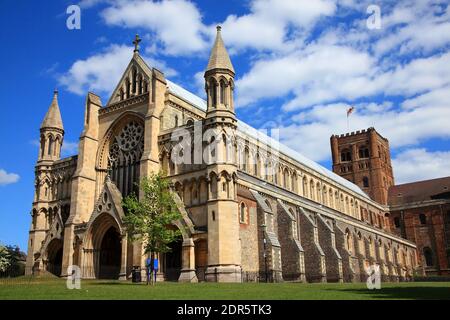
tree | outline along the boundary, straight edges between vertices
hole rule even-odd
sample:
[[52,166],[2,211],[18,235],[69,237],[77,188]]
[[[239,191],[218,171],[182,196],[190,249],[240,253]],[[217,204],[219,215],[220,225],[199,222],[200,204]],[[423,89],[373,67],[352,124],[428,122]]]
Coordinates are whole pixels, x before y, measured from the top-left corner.
[[0,245],[0,272],[6,272],[7,270],[10,266],[10,255],[9,251],[6,246]]
[[182,217],[177,208],[170,189],[169,181],[163,177],[161,173],[157,173],[141,179],[139,186],[141,192],[139,197],[133,193],[124,199],[123,204],[125,211],[124,224],[125,224],[128,236],[132,241],[141,240],[144,246],[145,254],[151,254],[151,266],[153,266],[156,253],[164,253],[172,251],[169,244],[178,239],[181,235],[181,231],[177,228],[171,228],[172,223],[178,220]]
[[24,274],[25,268],[25,263],[26,257],[24,253],[19,250],[21,249],[17,246],[6,246],[0,245],[0,272],[9,277],[19,276]]

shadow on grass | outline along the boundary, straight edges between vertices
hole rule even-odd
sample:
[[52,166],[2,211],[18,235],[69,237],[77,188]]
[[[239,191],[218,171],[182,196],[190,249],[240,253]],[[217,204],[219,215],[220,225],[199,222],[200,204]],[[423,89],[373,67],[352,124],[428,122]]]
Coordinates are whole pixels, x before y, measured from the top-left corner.
[[367,299],[401,299],[424,300],[450,300],[450,287],[446,286],[438,287],[440,286],[426,287],[416,286],[418,287],[390,287],[382,288],[378,290],[369,290],[365,288],[353,289],[346,288],[340,289],[332,288],[334,289],[325,289],[328,290],[343,293],[348,293],[357,294],[361,296],[367,295]]

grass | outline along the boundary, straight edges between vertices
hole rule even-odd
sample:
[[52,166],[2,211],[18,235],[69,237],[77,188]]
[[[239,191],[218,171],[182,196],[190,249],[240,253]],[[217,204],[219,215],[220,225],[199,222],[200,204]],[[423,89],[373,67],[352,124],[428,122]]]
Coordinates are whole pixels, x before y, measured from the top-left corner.
[[154,286],[150,286],[128,282],[89,280],[82,280],[80,290],[70,290],[66,288],[66,282],[60,279],[32,278],[21,277],[16,279],[0,279],[0,300],[13,299],[40,299],[44,300],[67,299],[136,299],[205,300],[221,299],[226,300],[278,300],[305,300],[340,299],[344,300],[379,299],[450,299],[450,282],[383,283],[381,290],[368,290],[364,283],[351,283],[339,284],[335,283],[317,284],[285,283],[244,283],[240,284],[224,283],[199,283],[195,284],[181,283],[159,283]]

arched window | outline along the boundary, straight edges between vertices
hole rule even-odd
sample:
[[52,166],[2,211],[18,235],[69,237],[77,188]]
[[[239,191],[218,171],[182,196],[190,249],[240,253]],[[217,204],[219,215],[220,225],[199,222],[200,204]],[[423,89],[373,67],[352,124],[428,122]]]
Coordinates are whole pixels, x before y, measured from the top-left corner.
[[244,152],[244,160],[243,167],[245,172],[249,172],[249,166],[250,158],[249,160],[250,156],[249,151],[247,147],[245,147]]
[[124,100],[124,90],[121,88],[119,92],[120,99],[121,101]]
[[317,182],[316,187],[316,200],[317,202],[321,202],[321,187],[319,182]]
[[138,94],[142,94],[143,92],[143,88],[142,75],[140,74],[139,73],[137,82],[138,86]]
[[136,93],[137,76],[137,73],[136,68],[133,68],[132,73],[132,92],[135,93]]
[[110,177],[124,197],[137,190],[136,182],[139,181],[139,175],[140,161],[143,151],[144,133],[144,129],[142,125],[136,121],[131,121],[124,126],[118,133],[117,135],[112,137],[111,143],[109,148],[108,163],[108,169]]
[[297,174],[294,172],[291,177],[291,190],[296,193],[298,192],[297,178]]
[[361,146],[359,149],[359,158],[363,159],[365,158],[369,158],[369,149],[365,146]]
[[283,187],[286,189],[290,188],[289,187],[289,174],[287,169],[285,169],[283,175]]
[[363,178],[363,187],[368,188],[369,186],[369,178],[365,176]]
[[210,82],[210,96],[212,104],[214,107],[217,105],[217,85],[214,79],[213,78]]
[[143,80],[143,92],[146,93],[148,92],[148,84],[146,80]]
[[308,198],[308,181],[306,177],[303,177],[303,193],[304,197]]
[[178,127],[179,120],[177,115],[175,115],[174,120],[174,127]]
[[130,85],[130,81],[127,77],[126,82],[126,98],[129,98],[130,96],[130,89],[131,91]]
[[344,162],[352,161],[351,153],[349,149],[345,149],[341,151],[341,161]]
[[226,103],[226,86],[224,81],[222,79],[220,82],[220,103],[223,105],[227,104]]
[[427,221],[426,216],[425,214],[420,214],[419,216],[420,224],[422,225],[426,225]]
[[424,247],[423,250],[423,252],[425,260],[426,266],[431,267],[429,266],[433,266],[433,255],[432,250],[428,247]]
[[326,207],[328,204],[327,189],[325,185],[322,190],[322,202]]
[[240,206],[240,223],[244,224],[245,222],[246,224],[246,207],[244,203],[242,202]]
[[330,187],[328,194],[329,192],[329,206],[330,208],[334,208],[334,200],[333,195],[333,191]]
[[396,228],[400,228],[400,221],[399,217],[395,217],[394,220],[394,224]]
[[53,138],[52,136],[49,136],[48,152],[48,155],[51,155],[54,147],[54,143]]

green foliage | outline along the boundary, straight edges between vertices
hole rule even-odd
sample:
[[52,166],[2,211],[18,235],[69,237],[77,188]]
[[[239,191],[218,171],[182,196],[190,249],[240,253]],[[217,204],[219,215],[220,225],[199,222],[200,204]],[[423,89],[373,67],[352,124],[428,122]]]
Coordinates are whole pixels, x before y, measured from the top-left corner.
[[24,253],[20,251],[19,246],[6,246],[0,245],[0,272],[4,274],[0,276],[19,276],[24,274],[24,269],[25,265],[24,262],[26,258]]
[[145,253],[151,253],[153,258],[153,253],[164,253],[170,251],[169,244],[178,239],[181,235],[181,231],[173,227],[172,223],[182,217],[177,208],[169,187],[169,181],[163,177],[161,173],[157,173],[141,179],[139,186],[140,192],[140,197],[132,194],[124,199],[123,204],[125,211],[125,215],[124,222],[126,226],[128,235],[131,240],[142,240],[145,249]]
[[11,263],[11,257],[8,249],[7,248],[7,247],[0,245],[0,272],[4,272],[10,267]]

